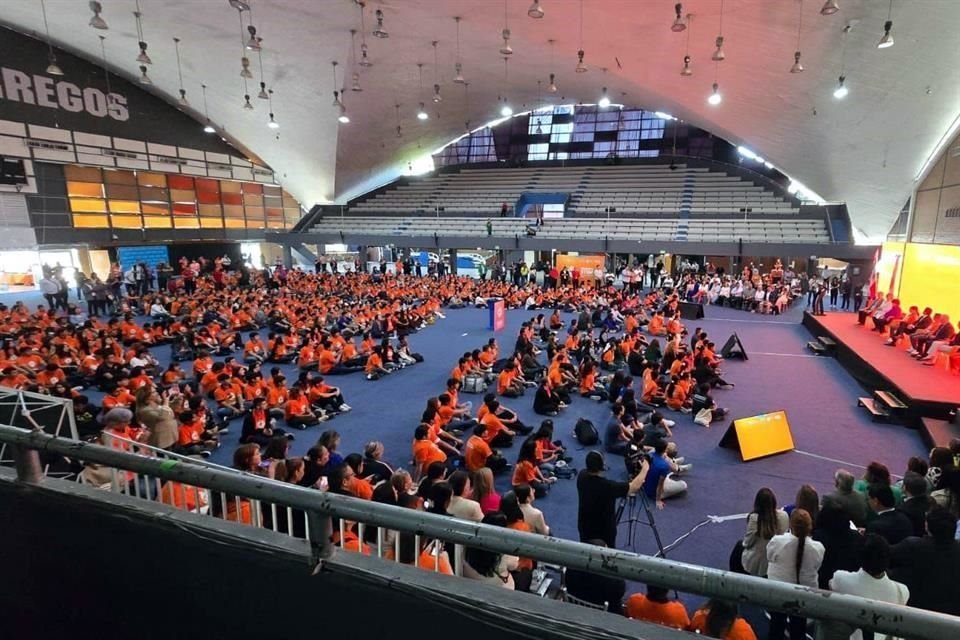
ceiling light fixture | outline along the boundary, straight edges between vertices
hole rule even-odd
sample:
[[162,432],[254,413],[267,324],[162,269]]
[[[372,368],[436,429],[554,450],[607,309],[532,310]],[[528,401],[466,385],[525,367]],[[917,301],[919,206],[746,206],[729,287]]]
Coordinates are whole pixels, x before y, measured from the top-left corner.
[[396,135],[397,139],[402,137],[402,130],[400,118],[400,114],[399,110],[401,106],[397,103],[395,106]]
[[352,81],[351,90],[355,92],[360,92],[363,90],[360,84],[360,76],[357,70],[357,56],[356,39],[357,29],[350,29],[351,40],[350,61],[352,73]]
[[101,3],[95,0],[92,0],[87,4],[94,15],[89,22],[89,26],[99,30],[108,30],[109,28],[106,22],[101,15],[103,9]]
[[249,69],[250,61],[245,52],[246,51],[243,20],[242,9],[238,9],[238,17],[240,25],[240,36],[242,57],[241,58],[241,70],[240,75],[244,80],[253,78],[253,76]]
[[276,122],[275,117],[273,110],[272,101],[273,90],[271,88],[268,93],[269,107],[269,118],[267,124],[268,127],[272,129],[278,129],[280,125]]
[[257,29],[253,24],[249,24],[246,28],[249,35],[245,45],[246,50],[260,51],[261,47],[260,43],[262,39],[257,36]]
[[418,72],[419,94],[420,101],[419,104],[419,109],[417,113],[417,118],[422,121],[428,120],[429,116],[425,109],[425,105],[423,99],[423,76],[422,71],[423,63],[417,62]]
[[601,97],[598,102],[598,106],[602,108],[606,108],[610,106],[611,102],[608,96],[606,87],[603,87]]
[[139,53],[135,61],[144,65],[152,64],[152,61],[147,53],[147,43],[145,42],[142,25],[142,13],[140,10],[139,0],[136,0],[134,13],[135,18],[139,49]]
[[54,76],[63,76],[64,73],[57,63],[57,59],[52,46],[52,41],[51,41],[44,0],[41,0],[41,6],[48,47],[48,65],[46,68],[46,74]]
[[691,65],[692,59],[689,53],[690,51],[690,40],[692,32],[692,14],[687,14],[686,18],[687,26],[688,25],[685,49],[685,54],[683,60],[683,65],[680,74],[683,77],[689,77],[693,75],[693,71]]
[[508,26],[507,5],[507,0],[504,0],[504,26],[501,32],[503,42],[499,52],[502,55],[508,56],[513,54],[513,50],[509,43],[511,35],[511,32]]
[[888,48],[894,46],[894,39],[891,32],[893,24],[892,18],[892,8],[893,0],[890,0],[887,19],[884,25],[884,33],[877,45],[877,48],[882,49]]
[[723,50],[724,39],[722,30],[723,22],[724,0],[721,0],[719,23],[719,33],[715,42],[716,48],[711,58],[713,61],[718,62],[725,60],[725,54]]
[[180,40],[177,36],[173,38],[175,45],[179,85],[179,91],[180,97],[178,101],[179,106],[188,107],[189,104],[186,98],[186,92],[183,86],[182,69],[180,55]]
[[[551,72],[549,78],[550,82],[547,88],[547,91],[553,93],[558,93],[558,88],[555,82],[555,73]],[[551,70],[554,69],[554,51],[555,39],[547,39],[550,46],[550,66]]]
[[435,60],[434,69],[434,89],[433,102],[438,103],[442,101],[442,97],[440,92],[439,75],[438,50],[438,41],[432,41],[432,45],[434,50],[434,56]]
[[333,93],[334,99],[332,105],[334,107],[338,110],[338,121],[343,124],[349,123],[350,119],[347,114],[345,105],[340,98],[340,93],[337,89],[337,76],[336,72],[338,61],[331,61],[333,74]]
[[577,54],[578,58],[578,62],[575,68],[575,73],[584,73],[588,71],[588,67],[584,63],[584,57],[585,53],[583,47],[583,0],[580,0],[579,12],[580,16],[579,31],[579,48]]
[[722,101],[722,96],[719,91],[719,85],[716,81],[712,86],[712,92],[707,101],[710,105],[715,106],[719,105]]
[[384,39],[389,37],[389,33],[383,29],[383,23],[384,15],[383,10],[377,9],[375,14],[377,21],[377,26],[372,33],[375,37]]
[[845,63],[845,54],[847,43],[847,37],[852,29],[852,24],[847,24],[844,28],[842,34],[841,67],[837,85],[833,92],[834,99],[843,100],[848,94],[850,89],[846,86]]
[[460,25],[461,17],[457,16],[454,18],[456,26],[456,41],[455,76],[453,80],[454,83],[463,84],[467,81],[462,74],[462,67],[460,45]]
[[246,11],[250,10],[250,5],[246,1],[242,0],[228,0],[228,3],[234,8],[241,11]]
[[[537,99],[535,112],[539,114],[541,107],[541,97],[542,81],[538,80],[537,83],[538,90],[537,91]],[[543,130],[541,125],[542,119],[538,114],[537,121],[537,126],[535,132],[536,135],[543,135]]]
[[543,18],[545,14],[541,4],[540,0],[533,0],[533,1],[527,13],[529,17],[535,19],[539,19]]
[[790,69],[790,73],[795,74],[804,72],[804,68],[801,62],[801,43],[803,20],[803,0],[798,0],[799,8],[798,29],[796,50],[794,54],[794,62]]
[[140,65],[139,68],[141,74],[138,80],[140,84],[147,85],[151,85],[153,84],[151,79],[148,75],[146,65]]
[[262,49],[257,49],[259,71],[260,77],[260,89],[257,96],[258,99],[269,100],[269,94],[267,93],[264,73],[263,62]]
[[358,0],[357,3],[360,10],[360,16],[361,58],[358,64],[362,67],[369,68],[373,66],[373,62],[368,58],[368,47],[365,40],[366,29],[365,26],[365,9],[366,3],[362,0]]
[[203,131],[209,134],[215,133],[215,129],[212,125],[209,117],[207,99],[206,94],[206,90],[207,86],[201,83],[204,108],[205,121],[205,125]]
[[104,72],[107,97],[107,106],[108,108],[113,105],[115,99],[111,89],[110,79],[110,75],[107,62],[107,58],[105,48],[105,36],[101,35],[99,37],[101,45],[102,64]]
[[826,0],[824,4],[820,10],[820,14],[826,16],[832,15],[838,12],[840,8],[837,0]]
[[509,88],[509,74],[508,69],[509,57],[504,56],[504,85],[503,104],[500,110],[501,117],[509,117],[513,115],[513,109],[510,107],[507,96],[507,92]]
[[676,3],[674,7],[675,11],[675,18],[671,26],[671,32],[682,32],[686,30],[687,26],[683,19],[682,14],[683,7],[682,3]]

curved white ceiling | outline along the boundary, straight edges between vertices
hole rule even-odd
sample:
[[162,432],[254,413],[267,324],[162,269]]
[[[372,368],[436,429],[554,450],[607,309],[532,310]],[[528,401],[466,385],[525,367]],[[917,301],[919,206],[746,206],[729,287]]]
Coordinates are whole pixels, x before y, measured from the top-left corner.
[[[880,239],[895,219],[928,155],[956,116],[960,97],[960,3],[953,0],[893,1],[895,47],[877,50],[889,4],[881,0],[840,0],[841,12],[829,17],[819,15],[822,0],[725,0],[723,14],[726,60],[717,66],[709,60],[719,31],[721,0],[686,0],[683,13],[693,13],[690,48],[695,75],[685,79],[679,75],[687,34],[670,32],[674,0],[584,0],[583,42],[589,73],[574,74],[579,39],[580,0],[541,0],[547,16],[537,21],[526,16],[529,0],[507,0],[513,50],[507,86],[500,48],[505,9],[502,0],[369,0],[366,9],[367,42],[373,67],[361,70],[362,93],[346,92],[345,100],[352,123],[338,126],[332,100],[331,59],[340,61],[340,85],[349,60],[350,28],[359,28],[359,8],[353,0],[249,0],[262,43],[266,83],[275,90],[274,110],[281,125],[278,136],[266,126],[267,104],[254,98],[255,112],[243,111],[238,12],[224,0],[140,0],[155,89],[172,101],[178,87],[172,37],[180,37],[185,86],[195,115],[202,119],[201,83],[207,84],[211,119],[273,167],[284,185],[306,205],[339,199],[395,177],[411,158],[428,152],[463,132],[466,120],[474,127],[496,116],[497,97],[505,93],[516,108],[537,103],[537,82],[553,71],[565,101],[594,102],[605,85],[614,100],[671,113],[758,152],[829,200],[847,201],[855,227],[872,240]],[[100,32],[87,26],[91,11],[78,0],[46,0],[53,42],[98,60],[100,34],[105,33],[111,66],[130,79],[137,75],[134,0],[101,0],[110,31]],[[21,30],[43,33],[39,0],[0,4],[0,21]],[[461,85],[454,84],[455,16],[460,16],[463,71],[469,83],[469,105]],[[842,30],[851,22],[844,59],[849,97],[839,102],[831,96],[841,70]],[[416,62],[424,62],[424,99],[433,117],[424,124],[414,117],[420,99]],[[804,74],[790,74],[802,6]],[[370,37],[377,8],[384,10],[388,40]],[[716,108],[705,100],[716,77],[725,100]],[[437,105],[430,101],[436,70],[444,99]],[[254,76],[249,89],[255,96],[260,78],[255,54],[250,54]],[[400,104],[402,138],[396,138],[395,104]],[[439,41],[440,68],[433,67],[433,40]],[[556,40],[552,66],[549,39]]]

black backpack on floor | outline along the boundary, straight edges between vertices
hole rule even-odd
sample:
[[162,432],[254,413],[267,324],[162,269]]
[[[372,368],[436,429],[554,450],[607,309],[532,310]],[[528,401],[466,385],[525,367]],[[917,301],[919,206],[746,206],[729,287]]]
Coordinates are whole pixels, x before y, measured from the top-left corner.
[[579,418],[575,425],[574,432],[575,439],[583,446],[595,446],[599,441],[599,434],[596,428],[592,422],[585,418]]

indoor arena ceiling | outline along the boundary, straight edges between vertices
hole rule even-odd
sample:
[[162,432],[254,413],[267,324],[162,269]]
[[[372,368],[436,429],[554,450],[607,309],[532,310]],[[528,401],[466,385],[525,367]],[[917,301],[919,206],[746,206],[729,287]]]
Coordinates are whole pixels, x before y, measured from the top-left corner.
[[[471,128],[498,116],[498,96],[507,96],[516,112],[536,105],[539,79],[545,88],[555,72],[558,94],[543,93],[543,102],[596,102],[605,86],[614,102],[668,112],[757,152],[829,201],[847,201],[855,227],[872,240],[883,237],[909,195],[915,178],[958,113],[960,102],[960,2],[953,0],[838,0],[839,12],[821,16],[822,0],[685,0],[681,14],[693,14],[690,30],[673,33],[675,1],[659,0],[541,0],[544,18],[528,17],[531,0],[508,0],[506,22],[511,32],[509,82],[505,86],[501,31],[505,22],[504,0],[368,0],[364,11],[365,41],[372,67],[358,67],[362,92],[351,91],[351,29],[357,29],[356,50],[360,57],[360,8],[354,0],[247,0],[262,48],[264,80],[274,91],[273,110],[280,129],[267,128],[268,101],[256,99],[261,77],[257,52],[247,51],[253,78],[248,80],[254,111],[242,109],[241,28],[234,0],[141,0],[143,40],[149,44],[151,89],[176,104],[179,84],[173,38],[180,38],[184,86],[193,116],[204,121],[201,83],[206,84],[210,119],[232,139],[273,167],[282,183],[306,205],[343,199],[384,182],[406,169],[408,162]],[[98,61],[103,34],[110,68],[133,81],[139,76],[135,0],[100,0],[108,31],[89,27],[92,11],[83,0],[45,0],[50,32],[54,44]],[[9,26],[44,37],[40,0],[0,3],[0,19]],[[344,101],[351,123],[339,125],[333,101],[332,60],[337,60],[338,89],[346,85]],[[470,87],[455,83],[456,16],[460,17],[461,70]],[[791,74],[801,13],[802,73]],[[895,47],[877,49],[889,11]],[[725,61],[710,61],[721,25],[721,8]],[[693,76],[679,75],[689,33]],[[832,96],[842,72],[850,94],[840,101]],[[706,100],[716,80],[723,102],[713,107]],[[373,36],[379,9],[388,39]],[[588,73],[574,73],[580,47]],[[421,122],[415,115],[422,100],[431,118]],[[431,101],[437,76],[443,101]],[[423,63],[423,93],[419,90],[417,62]],[[397,138],[397,103],[402,137]]]

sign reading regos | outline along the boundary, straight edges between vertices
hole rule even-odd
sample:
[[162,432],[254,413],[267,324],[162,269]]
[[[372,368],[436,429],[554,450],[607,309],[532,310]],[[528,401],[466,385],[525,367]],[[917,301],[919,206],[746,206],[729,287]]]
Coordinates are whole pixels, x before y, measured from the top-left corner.
[[108,117],[121,122],[129,120],[130,114],[128,109],[126,96],[115,92],[107,93],[95,87],[81,87],[71,82],[41,75],[25,73],[15,69],[0,66],[0,100],[4,100],[53,109],[58,109],[74,113],[82,112],[92,116],[101,118]]

